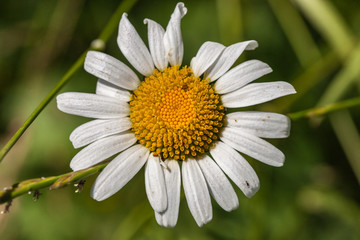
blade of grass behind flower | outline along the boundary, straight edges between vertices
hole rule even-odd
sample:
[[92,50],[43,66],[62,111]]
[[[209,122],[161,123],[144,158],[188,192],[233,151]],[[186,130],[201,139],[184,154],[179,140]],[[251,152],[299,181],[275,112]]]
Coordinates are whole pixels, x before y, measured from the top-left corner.
[[287,0],[268,0],[269,3],[283,30],[289,41],[294,51],[302,66],[305,67],[312,63],[321,57],[320,52],[309,31],[304,21],[300,15],[297,9]]
[[136,233],[146,222],[150,220],[150,218],[154,216],[154,212],[152,210],[150,206],[147,202],[147,199],[139,204],[129,212],[129,213],[125,219],[122,219],[121,223],[113,235],[111,239],[115,240],[120,239],[125,240],[130,239],[134,238],[133,237]]
[[[320,214],[324,216],[328,216],[332,219],[341,219],[348,224],[347,225],[352,227],[349,229],[354,229],[357,230],[352,233],[356,240],[360,232],[359,224],[360,220],[360,211],[359,206],[357,202],[341,193],[332,189],[316,186],[311,186],[304,189],[299,192],[298,201],[300,206],[305,210],[311,213]],[[345,231],[350,231],[347,228]]]
[[344,66],[340,72],[336,75],[318,102],[317,106],[321,106],[338,101],[349,88],[353,85],[355,81],[359,81],[360,75],[360,44],[357,46],[344,64]]
[[322,58],[318,59],[316,62],[309,66],[299,75],[292,81],[290,81],[296,90],[298,94],[288,95],[285,102],[281,99],[275,100],[267,105],[279,112],[287,112],[293,103],[297,101],[303,97],[307,92],[318,84],[326,79],[338,69],[341,63],[337,55],[334,51],[331,51]]
[[359,133],[355,124],[348,110],[343,110],[341,111],[332,113],[329,118],[332,126],[337,137],[349,161],[351,167],[360,185],[360,138]]
[[[11,138],[0,151],[0,163],[6,155],[23,134],[26,130],[33,122],[48,104],[60,90],[69,80],[74,73],[81,68],[85,59],[86,54],[88,50],[94,50],[103,51],[102,46],[99,47],[95,46],[90,46],[90,48],[85,50],[81,55],[70,68],[57,83],[49,93],[44,98],[30,115]],[[100,35],[98,39],[106,43],[109,38],[117,29],[122,13],[129,11],[133,7],[137,0],[127,0],[121,2],[118,7],[116,11]]]
[[344,59],[348,54],[354,44],[354,37],[346,24],[344,20],[336,10],[330,1],[318,0],[293,0],[300,8],[308,18],[313,25],[338,54]]

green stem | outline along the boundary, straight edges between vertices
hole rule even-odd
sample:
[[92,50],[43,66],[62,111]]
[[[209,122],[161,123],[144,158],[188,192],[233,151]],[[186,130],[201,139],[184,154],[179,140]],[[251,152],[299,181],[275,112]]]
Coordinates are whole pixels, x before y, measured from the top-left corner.
[[47,187],[51,187],[48,189],[53,190],[58,189],[68,185],[76,183],[83,179],[101,171],[106,167],[108,163],[103,164],[99,165],[82,170],[71,172],[65,174],[43,178],[38,178],[25,180],[18,183],[16,183],[9,187],[5,187],[0,193],[0,204],[2,204],[11,201],[15,198],[22,195],[26,194],[30,191],[38,190]]
[[102,32],[100,34],[98,38],[99,39],[105,42],[109,41],[108,40],[114,32],[114,31],[118,29],[119,22],[123,13],[126,12],[130,11],[134,5],[135,5],[138,0],[123,0],[116,10]]
[[55,86],[42,101],[35,109],[28,118],[21,126],[7,143],[1,150],[0,153],[0,162],[1,162],[8,152],[14,145],[19,139],[26,130],[32,123],[36,118],[52,99],[56,94],[65,84],[76,71],[81,67],[83,63],[85,58],[86,52],[84,52],[80,57],[66,73]]
[[[42,111],[47,105],[67,82],[68,82],[70,78],[77,70],[81,68],[83,64],[88,50],[96,50],[100,51],[103,50],[103,45],[96,46],[94,43],[93,45],[81,54],[81,55],[55,86],[41,102],[30,115],[28,118],[0,151],[0,163],[9,151],[15,144],[27,129]],[[137,1],[138,0],[126,0],[122,1],[102,32],[97,39],[105,43],[106,43],[115,30],[116,30],[121,17],[122,13],[130,10]]]
[[352,107],[356,106],[360,106],[360,97],[355,97],[357,98],[354,98],[339,102],[331,104],[326,105],[321,107],[308,109],[293,113],[289,113],[288,116],[293,120],[297,120],[303,118],[309,118],[322,115],[335,111]]
[[321,58],[309,66],[298,76],[291,82],[298,94],[288,95],[286,101],[281,101],[281,99],[275,101],[271,104],[275,104],[277,111],[282,112],[287,112],[290,107],[296,102],[300,100],[310,89],[314,88],[318,84],[326,79],[338,69],[341,63],[335,52],[333,51],[327,53]]

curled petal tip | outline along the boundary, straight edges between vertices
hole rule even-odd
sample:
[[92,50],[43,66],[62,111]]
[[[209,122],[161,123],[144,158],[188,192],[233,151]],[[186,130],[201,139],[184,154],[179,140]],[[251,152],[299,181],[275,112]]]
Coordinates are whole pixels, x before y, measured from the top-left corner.
[[173,12],[172,17],[178,17],[182,18],[185,14],[186,16],[187,10],[187,8],[186,8],[184,3],[183,2],[180,2],[176,5],[176,9],[180,10],[178,11],[180,12],[174,11],[174,14]]
[[249,44],[246,49],[248,50],[252,50],[256,49],[259,45],[257,41],[255,40],[251,40]]

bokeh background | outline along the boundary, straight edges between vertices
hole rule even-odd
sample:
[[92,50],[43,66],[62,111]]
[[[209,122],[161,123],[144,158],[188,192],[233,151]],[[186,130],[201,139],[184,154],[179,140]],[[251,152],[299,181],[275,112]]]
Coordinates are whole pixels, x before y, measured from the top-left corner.
[[[31,195],[25,195],[15,199],[9,213],[0,215],[0,240],[25,239],[206,239],[360,239],[360,142],[359,133],[360,107],[334,112],[320,118],[304,118],[292,122],[291,136],[287,139],[270,141],[286,154],[286,164],[280,168],[271,167],[248,158],[260,178],[261,188],[253,198],[247,199],[235,185],[240,204],[238,209],[229,213],[224,211],[213,201],[214,219],[202,228],[198,228],[188,209],[183,192],[178,223],[174,229],[168,229],[158,226],[146,197],[143,169],[116,195],[102,202],[97,202],[89,197],[89,191],[95,176],[88,178],[83,191],[76,194],[73,186],[54,191],[42,190],[40,198],[34,202]],[[280,112],[285,114],[319,106],[358,96],[360,91],[360,2],[356,0],[184,0],[189,12],[182,21],[182,27],[185,50],[184,63],[189,63],[203,42],[210,40],[220,42],[226,45],[245,40],[254,39],[260,43],[257,51],[249,51],[242,55],[238,62],[248,59],[259,59],[269,64],[275,71],[259,81],[288,81],[294,85],[298,94],[250,108],[256,110]],[[34,0],[10,1],[1,1],[0,17],[0,144],[4,145],[51,89],[102,30],[121,1],[117,0],[52,0],[48,1]],[[73,129],[88,119],[67,115],[58,110],[53,100],[39,116],[0,165],[0,188],[25,179],[63,174],[70,171],[69,162],[76,153],[68,138]],[[154,19],[165,27],[177,1],[138,0],[129,12],[129,18],[146,42],[147,29],[143,22],[144,17]],[[61,91],[94,92],[96,79],[81,68]],[[116,44],[115,32],[106,45],[105,52],[126,62]]]

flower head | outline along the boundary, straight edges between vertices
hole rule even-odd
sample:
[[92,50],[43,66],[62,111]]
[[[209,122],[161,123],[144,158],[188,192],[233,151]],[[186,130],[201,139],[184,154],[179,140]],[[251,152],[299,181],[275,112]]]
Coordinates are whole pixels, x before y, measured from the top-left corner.
[[157,23],[149,19],[143,20],[148,27],[148,49],[124,13],[119,25],[118,44],[121,51],[134,68],[145,77],[140,80],[133,70],[118,60],[101,52],[89,51],[85,61],[85,70],[99,78],[96,88],[96,94],[82,93],[62,93],[57,98],[58,108],[64,112],[95,119],[76,128],[69,137],[75,148],[85,147],[72,159],[70,165],[73,170],[80,170],[97,164],[117,154],[100,174],[92,187],[91,196],[98,201],[104,200],[117,192],[145,165],[145,188],[150,203],[155,212],[157,222],[162,226],[171,227],[176,226],[180,201],[181,177],[189,209],[200,227],[212,219],[212,211],[210,194],[223,209],[230,211],[238,207],[238,198],[228,178],[234,182],[248,198],[253,196],[259,188],[259,178],[240,152],[272,166],[281,166],[284,161],[283,153],[261,138],[283,138],[289,136],[290,122],[286,116],[274,113],[242,111],[227,113],[225,108],[240,108],[266,102],[279,97],[295,93],[294,88],[286,82],[250,83],[258,78],[273,71],[268,65],[258,60],[249,60],[230,69],[244,50],[254,50],[258,45],[256,41],[240,42],[227,47],[215,42],[205,42],[191,61],[190,66],[182,66],[184,48],[179,24],[187,11],[184,3],[178,3],[165,30]]

